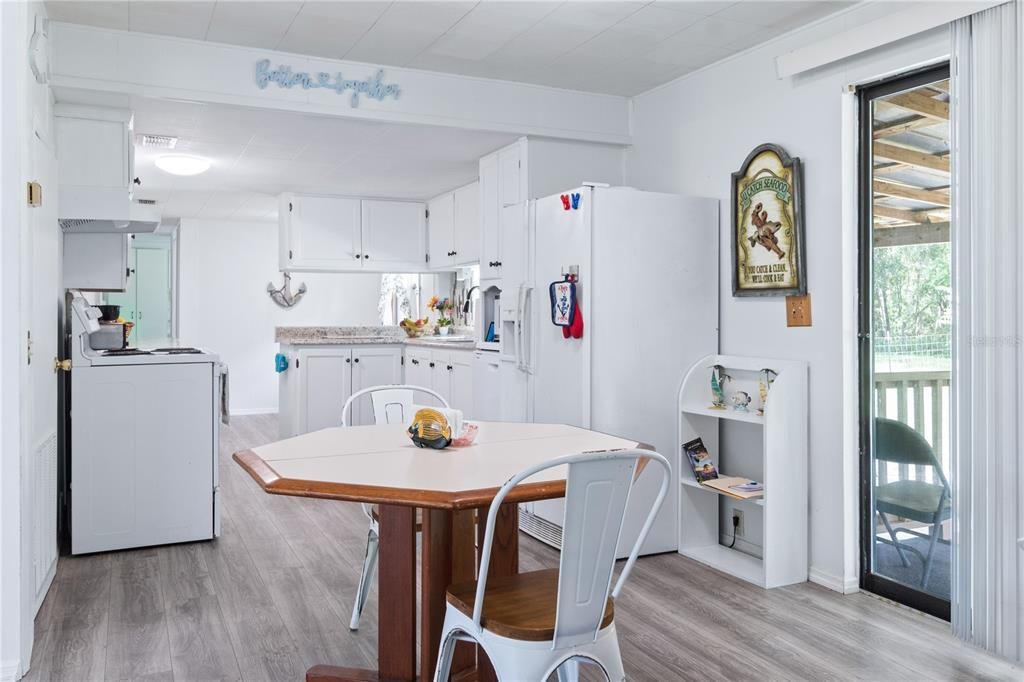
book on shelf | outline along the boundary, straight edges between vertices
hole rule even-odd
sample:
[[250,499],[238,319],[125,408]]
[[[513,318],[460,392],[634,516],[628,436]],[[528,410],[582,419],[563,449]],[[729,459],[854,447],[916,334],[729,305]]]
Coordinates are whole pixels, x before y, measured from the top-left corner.
[[693,471],[695,479],[700,485],[711,488],[725,495],[739,499],[749,499],[764,496],[763,484],[748,478],[732,476],[721,476],[718,471],[702,439],[698,437],[683,444],[682,448]]
[[698,437],[682,445],[683,452],[685,453],[693,471],[696,480],[700,483],[718,478],[718,472],[705,445],[703,444],[702,439]]

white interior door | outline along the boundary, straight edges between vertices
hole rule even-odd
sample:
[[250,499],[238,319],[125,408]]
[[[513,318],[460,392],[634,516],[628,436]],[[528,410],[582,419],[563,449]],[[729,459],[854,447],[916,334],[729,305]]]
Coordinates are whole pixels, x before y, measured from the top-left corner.
[[171,337],[171,275],[170,251],[165,249],[141,248],[134,250],[136,263],[135,284],[138,327],[135,331],[135,345],[141,346],[158,345]]
[[53,576],[57,555],[57,377],[53,364],[57,357],[58,327],[57,313],[61,297],[59,264],[61,236],[57,220],[56,161],[50,148],[36,135],[32,143],[33,178],[44,186],[44,200],[42,206],[30,209],[26,245],[32,257],[23,261],[31,263],[26,309],[29,344],[26,405],[29,409],[22,422],[27,428],[23,467],[30,488],[23,497],[31,506],[29,522],[25,527],[30,536],[34,606],[38,608]]

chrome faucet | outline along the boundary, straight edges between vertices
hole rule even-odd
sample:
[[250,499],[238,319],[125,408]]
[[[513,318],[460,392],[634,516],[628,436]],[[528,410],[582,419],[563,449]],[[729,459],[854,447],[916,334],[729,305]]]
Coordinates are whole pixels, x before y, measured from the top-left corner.
[[470,311],[471,305],[471,296],[474,291],[480,288],[479,285],[474,285],[466,292],[465,297],[465,302],[462,311],[464,315],[468,315]]

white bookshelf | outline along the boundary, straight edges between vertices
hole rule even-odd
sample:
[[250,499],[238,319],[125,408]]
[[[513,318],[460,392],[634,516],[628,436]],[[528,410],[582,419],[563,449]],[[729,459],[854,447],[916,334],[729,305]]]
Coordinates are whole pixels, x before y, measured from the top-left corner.
[[[743,356],[713,355],[703,358],[690,369],[681,384],[678,397],[678,430],[677,449],[680,496],[679,553],[729,574],[767,588],[803,582],[808,578],[808,367],[806,362]],[[680,445],[698,437],[702,438],[721,475],[743,476],[763,482],[764,496],[743,501],[697,483]],[[732,379],[724,388],[727,399],[736,391],[746,391],[753,399],[747,412],[735,410],[730,404],[725,410],[713,409],[710,379],[713,365],[721,365]],[[722,539],[732,535],[732,528],[723,521],[723,503],[744,511],[745,536],[760,536],[760,557],[754,555],[756,547],[738,541],[739,548],[728,548]],[[722,453],[722,425],[731,422],[745,425],[741,429],[756,429],[756,434],[728,440],[758,443],[760,452]],[[758,384],[762,368],[769,368],[778,373],[766,399],[763,416],[756,412],[760,404]],[[753,523],[759,527],[760,533],[751,533]],[[729,467],[747,468],[752,470],[733,470]]]

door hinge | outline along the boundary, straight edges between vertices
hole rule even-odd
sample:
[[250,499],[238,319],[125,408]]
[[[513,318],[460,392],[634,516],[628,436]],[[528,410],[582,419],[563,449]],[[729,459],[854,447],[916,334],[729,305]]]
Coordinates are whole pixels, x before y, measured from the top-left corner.
[[289,260],[292,260],[293,258],[293,251],[289,249],[288,254]]
[[429,219],[430,215],[429,209],[426,209],[425,212],[425,218]]
[[430,262],[430,255],[431,254],[427,253],[425,255],[425,262],[428,263]]
[[27,343],[26,347],[27,361],[27,365],[31,365],[32,357],[32,347],[33,343],[32,338],[31,331],[27,329]]
[[295,363],[295,367],[298,368],[300,363],[298,358],[296,358]]
[[403,355],[400,359],[400,364],[404,366],[405,362],[405,358]]
[[292,212],[293,210],[293,204],[290,202],[289,201],[288,208],[289,212]]

